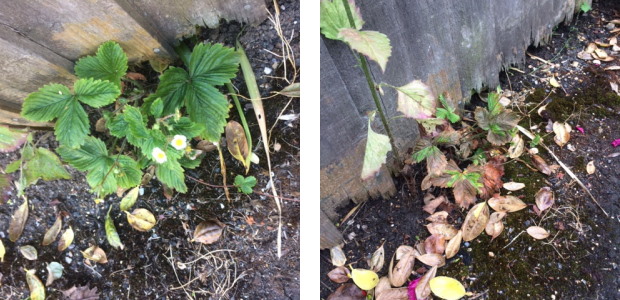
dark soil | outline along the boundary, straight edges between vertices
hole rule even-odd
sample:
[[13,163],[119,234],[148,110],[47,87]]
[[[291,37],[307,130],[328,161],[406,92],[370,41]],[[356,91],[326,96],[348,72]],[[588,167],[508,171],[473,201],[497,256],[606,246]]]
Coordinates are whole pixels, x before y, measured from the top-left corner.
[[[476,299],[620,299],[620,271],[618,267],[620,252],[620,148],[614,148],[610,143],[620,137],[620,97],[611,90],[609,82],[617,80],[617,71],[604,71],[605,67],[618,65],[618,59],[598,65],[577,58],[577,53],[596,40],[607,41],[612,35],[605,27],[610,20],[620,18],[620,3],[610,1],[593,3],[593,11],[578,16],[570,23],[558,27],[548,45],[527,49],[530,54],[552,62],[553,67],[538,60],[528,57],[523,66],[514,66],[526,73],[509,69],[502,76],[502,89],[530,95],[520,99],[519,106],[531,109],[543,100],[548,105],[542,117],[535,111],[520,124],[539,133],[550,148],[585,184],[609,216],[605,214],[573,179],[560,168],[554,175],[546,176],[514,161],[505,164],[504,182],[513,181],[526,183],[527,188],[513,193],[528,204],[528,208],[508,215],[505,220],[505,228],[501,235],[493,241],[484,233],[470,243],[463,243],[459,253],[438,270],[438,275],[450,276],[460,280]],[[427,172],[417,166],[409,175],[397,179],[398,194],[390,199],[375,199],[362,204],[354,215],[341,226],[346,242],[343,248],[349,263],[358,268],[369,268],[366,259],[385,241],[386,263],[378,275],[387,275],[387,266],[392,255],[399,245],[413,245],[419,240],[424,240],[429,234],[425,227],[427,214],[422,211],[424,193],[419,190],[419,183]],[[541,186],[550,186],[555,193],[556,201],[552,209],[540,217],[533,211],[534,195]],[[565,146],[561,148],[553,142],[553,134],[545,131],[549,120],[569,123],[573,129],[569,143],[574,151]],[[329,251],[321,251],[321,298],[325,298],[339,286],[325,276],[332,269]],[[548,239],[534,240],[523,230],[532,225],[540,226],[552,233]],[[451,214],[458,229],[467,212],[456,209]],[[551,90],[545,79],[554,75],[564,88]],[[597,170],[589,176],[584,166],[592,160]],[[550,165],[557,162],[543,149],[540,154]],[[344,217],[355,205],[351,204],[339,211]],[[417,261],[414,272],[425,265]],[[585,133],[577,131],[576,126],[583,128]]]
[[[46,264],[55,260],[64,266],[64,275],[47,288],[48,299],[62,299],[61,292],[74,286],[88,285],[97,288],[103,299],[299,299],[299,188],[300,152],[299,119],[289,121],[277,120],[280,114],[299,114],[299,100],[280,96],[264,100],[268,130],[275,124],[271,136],[271,159],[276,187],[282,198],[282,257],[278,259],[276,250],[278,215],[275,201],[270,195],[268,171],[264,149],[259,145],[260,133],[249,101],[242,100],[255,145],[254,151],[261,159],[260,165],[253,165],[248,173],[259,180],[252,195],[240,194],[234,187],[230,188],[232,202],[227,202],[222,188],[206,186],[190,179],[186,180],[189,190],[188,194],[176,194],[168,201],[158,181],[153,180],[146,186],[135,207],[148,208],[156,217],[159,223],[149,232],[138,232],[129,226],[124,215],[118,208],[119,197],[109,195],[102,204],[96,204],[82,173],[67,167],[73,176],[72,180],[41,181],[25,190],[29,200],[30,214],[23,233],[16,243],[9,241],[7,232],[12,213],[24,201],[11,194],[6,204],[0,205],[0,236],[6,248],[4,263],[0,263],[0,299],[23,299],[29,296],[24,269],[37,269],[36,275],[44,282],[47,277]],[[281,41],[271,23],[267,20],[256,27],[246,27],[240,38],[255,72],[261,94],[268,97],[289,84],[282,77],[293,80],[290,65],[285,75],[281,59],[263,49],[281,54]],[[280,1],[280,22],[297,58],[299,54],[299,3],[295,1]],[[74,243],[62,253],[56,250],[56,242],[48,246],[40,246],[45,231],[54,223],[56,213],[66,213],[63,223],[63,231],[71,225],[75,233]],[[209,245],[191,242],[193,231],[201,221],[215,217],[226,225],[223,235],[216,243]],[[200,167],[186,172],[189,176],[220,187],[222,180],[217,152],[207,153]],[[217,29],[204,29],[198,39],[232,45],[242,26],[237,23],[224,23]],[[107,243],[103,220],[111,204],[111,214],[125,249],[116,251]],[[96,244],[106,252],[109,263],[86,265],[80,251]],[[236,175],[243,174],[243,167],[226,152],[227,177],[229,186]],[[57,146],[52,134],[36,133],[37,146],[53,149]],[[37,248],[40,257],[35,261],[26,260],[19,252],[18,246],[31,245]],[[4,167],[19,157],[18,152],[0,155],[0,166]],[[133,69],[142,72],[155,84],[157,75],[140,65]],[[234,84],[242,95],[248,95],[241,75]],[[231,109],[231,119],[238,119],[236,110]],[[275,143],[282,145],[278,152],[272,149]],[[272,69],[271,75],[265,75],[265,66]]]

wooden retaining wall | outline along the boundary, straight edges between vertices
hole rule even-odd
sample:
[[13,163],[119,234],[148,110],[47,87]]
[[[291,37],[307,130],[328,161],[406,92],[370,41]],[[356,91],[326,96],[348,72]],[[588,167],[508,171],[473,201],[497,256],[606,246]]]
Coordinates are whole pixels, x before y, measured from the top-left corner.
[[141,61],[157,57],[164,59],[174,57],[172,46],[183,36],[193,34],[196,25],[216,27],[221,19],[234,20],[251,24],[261,23],[267,16],[265,0],[182,0],[168,1],[146,0],[36,0],[24,1],[0,0],[0,95],[0,123],[43,126],[50,124],[32,123],[18,117],[24,97],[46,84],[53,82],[68,84],[74,80],[73,65],[81,56],[94,54],[101,43],[110,40],[117,41],[127,53],[130,61]]
[[[484,87],[496,87],[499,83],[499,72],[503,67],[524,62],[526,49],[530,44],[538,45],[550,37],[554,27],[564,21],[571,21],[583,1],[591,4],[591,0],[394,0],[370,1],[356,0],[365,23],[363,30],[378,30],[390,38],[393,50],[384,74],[376,64],[371,62],[371,71],[376,82],[386,82],[399,87],[417,78],[430,85],[436,94],[447,93],[449,98],[461,106],[468,100],[473,90],[479,90]],[[338,217],[336,209],[351,199],[357,203],[371,197],[391,195],[396,191],[391,179],[390,169],[384,168],[375,179],[367,181],[360,180],[367,130],[367,112],[375,109],[363,72],[357,65],[356,58],[344,43],[327,39],[321,36],[321,211],[321,216],[335,222]],[[381,97],[399,151],[402,156],[415,144],[418,135],[416,122],[401,118],[392,118],[399,115],[396,111],[396,93],[385,88],[385,95]],[[340,242],[341,238],[335,226],[321,226],[321,248],[330,247]],[[383,131],[378,117],[372,128]],[[321,220],[321,224],[327,224],[327,220]]]

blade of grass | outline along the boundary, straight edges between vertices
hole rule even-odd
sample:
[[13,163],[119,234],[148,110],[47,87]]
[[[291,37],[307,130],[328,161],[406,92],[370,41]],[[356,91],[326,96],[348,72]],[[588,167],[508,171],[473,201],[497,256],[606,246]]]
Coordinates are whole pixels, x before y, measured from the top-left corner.
[[282,238],[281,234],[282,228],[282,212],[280,199],[275,188],[275,184],[273,180],[268,141],[264,110],[262,100],[259,92],[254,73],[252,69],[248,58],[243,48],[237,39],[236,45],[238,53],[240,53],[240,64],[251,101],[254,109],[261,133],[263,145],[266,153],[271,188],[278,211],[278,221],[277,244],[277,255],[279,259],[282,255],[281,250],[281,242]]
[[233,86],[229,83],[226,83],[226,87],[228,88],[229,94],[232,97],[238,112],[243,126],[247,141],[248,145],[249,152],[246,158],[246,168],[245,173],[248,173],[251,162],[250,162],[252,154],[251,150],[253,146],[251,136],[247,122],[243,111]]

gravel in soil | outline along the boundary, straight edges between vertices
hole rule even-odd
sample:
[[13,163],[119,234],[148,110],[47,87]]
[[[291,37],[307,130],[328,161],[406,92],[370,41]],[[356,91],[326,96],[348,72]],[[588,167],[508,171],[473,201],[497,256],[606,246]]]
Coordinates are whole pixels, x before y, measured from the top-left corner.
[[[97,205],[83,174],[68,166],[72,180],[41,181],[26,189],[31,211],[23,233],[16,243],[9,242],[7,232],[12,213],[23,202],[12,194],[0,208],[0,238],[4,241],[7,253],[0,267],[0,299],[24,299],[29,295],[24,269],[37,269],[36,275],[44,281],[47,277],[46,264],[55,260],[64,266],[64,275],[47,288],[48,299],[62,299],[60,291],[83,285],[97,288],[101,299],[141,298],[152,299],[299,299],[299,158],[300,154],[299,119],[277,120],[280,114],[299,115],[299,100],[279,96],[264,100],[268,130],[275,124],[271,133],[271,155],[275,186],[284,200],[282,204],[282,258],[276,256],[278,217],[276,205],[267,187],[269,182],[266,160],[262,146],[253,149],[261,159],[260,165],[252,165],[248,174],[259,179],[255,189],[263,193],[244,195],[230,187],[232,202],[227,201],[221,188],[209,187],[188,179],[189,192],[166,199],[161,186],[154,180],[144,187],[144,192],[134,207],[148,208],[156,217],[157,225],[149,232],[138,232],[129,226],[123,213],[114,205],[111,214],[125,249],[114,250],[105,239],[104,219],[109,207],[121,199],[112,195]],[[240,38],[250,60],[263,96],[268,96],[289,84],[280,77],[293,79],[289,68],[285,75],[280,56],[282,44],[271,22],[267,20],[256,27],[246,27]],[[295,1],[280,1],[280,25],[288,37],[299,67],[299,3]],[[65,213],[62,231],[71,226],[76,234],[73,244],[63,252],[56,251],[56,242],[48,246],[40,246],[44,233],[53,223],[57,213]],[[217,218],[226,225],[223,236],[215,243],[208,246],[190,241],[198,223],[211,218]],[[199,168],[187,171],[187,175],[215,185],[223,184],[217,153],[209,153]],[[203,29],[199,39],[232,45],[242,26],[235,22],[223,23],[218,29]],[[81,252],[92,245],[98,245],[106,252],[109,263],[86,265]],[[242,101],[255,144],[259,144],[260,133],[249,101]],[[225,152],[229,185],[235,175],[244,173],[241,165]],[[37,133],[35,140],[40,147],[54,149],[58,146],[51,134]],[[40,254],[36,261],[26,260],[17,249],[25,244],[35,246]],[[19,157],[18,153],[0,154],[0,166],[4,167]],[[156,75],[142,67],[135,67],[135,71],[143,71],[151,83],[156,83]],[[247,95],[241,75],[234,83],[242,95]],[[231,109],[231,119],[238,119],[237,112]],[[279,151],[272,150],[275,143],[280,145]],[[91,114],[90,118],[96,120],[99,116]]]
[[[459,280],[479,299],[620,299],[620,271],[618,267],[620,236],[620,148],[614,148],[610,143],[620,137],[620,98],[611,88],[609,82],[618,80],[617,71],[607,71],[603,69],[618,64],[618,55],[614,55],[615,60],[599,65],[577,58],[577,54],[595,40],[606,41],[613,36],[606,27],[611,19],[620,19],[620,2],[594,2],[592,11],[578,16],[569,24],[559,25],[548,45],[527,49],[534,57],[528,57],[523,66],[514,66],[525,73],[510,69],[502,75],[502,88],[526,95],[519,103],[531,109],[542,101],[548,105],[542,117],[535,110],[523,125],[536,128],[552,151],[581,179],[601,205],[602,209],[597,206],[581,187],[562,169],[548,177],[531,170],[520,163],[510,162],[505,165],[504,181],[527,182],[527,188],[512,193],[523,198],[528,208],[506,216],[504,232],[493,241],[484,233],[469,243],[464,243],[458,254],[438,270],[438,275],[450,276]],[[387,275],[388,260],[399,245],[412,245],[430,235],[423,226],[428,215],[422,211],[423,196],[417,183],[411,192],[406,181],[420,182],[425,172],[419,168],[414,168],[414,172],[404,178],[397,179],[399,191],[392,199],[375,199],[362,204],[355,215],[341,225],[346,241],[344,248],[348,261],[356,267],[367,268],[367,259],[385,241],[386,264],[378,275]],[[550,186],[555,193],[556,201],[552,209],[540,216],[533,211],[534,195],[541,186]],[[553,134],[544,131],[549,121],[568,122],[572,127],[570,146],[559,147],[553,141]],[[325,276],[332,269],[329,251],[321,251],[321,298],[326,299],[338,286]],[[542,226],[552,234],[546,240],[534,240],[523,230],[532,225]],[[558,79],[563,88],[552,89],[546,81],[551,75]],[[591,160],[597,168],[593,174],[587,174],[585,166]],[[550,165],[557,162],[543,150],[541,154]],[[425,271],[424,266],[417,261],[413,273]],[[346,215],[355,205],[351,204],[340,211],[341,216]],[[584,133],[576,130],[577,126],[584,129]],[[465,210],[457,220],[465,217]]]

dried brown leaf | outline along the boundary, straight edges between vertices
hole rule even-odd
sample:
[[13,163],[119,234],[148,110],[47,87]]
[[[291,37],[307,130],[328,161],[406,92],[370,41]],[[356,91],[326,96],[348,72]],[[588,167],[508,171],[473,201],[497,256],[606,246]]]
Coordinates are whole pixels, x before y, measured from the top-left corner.
[[347,283],[342,285],[334,292],[329,296],[328,296],[327,300],[366,300],[365,292],[358,287],[353,283]]
[[332,281],[338,283],[344,283],[350,280],[350,273],[348,269],[347,268],[343,266],[339,266],[330,271],[327,275],[330,279]]
[[202,222],[197,226],[194,232],[192,242],[199,242],[205,244],[211,244],[216,242],[220,238],[224,228],[225,224],[216,219],[211,219]]
[[466,217],[461,229],[463,233],[463,241],[470,241],[474,239],[481,234],[483,230],[484,230],[489,219],[489,210],[486,201],[478,204],[471,208]]
[[145,76],[143,74],[135,72],[127,72],[126,75],[127,78],[132,80],[141,81],[145,81],[147,80]]
[[368,263],[370,269],[375,272],[379,272],[382,268],[384,264],[385,254],[383,243],[373,254],[370,259]]
[[434,266],[423,276],[421,277],[419,282],[415,289],[415,291],[417,299],[427,299],[431,294],[431,290],[429,284],[431,279],[435,277],[438,267]]
[[424,205],[423,210],[428,213],[431,214],[433,214],[437,208],[437,207],[443,203],[447,203],[448,202],[445,196],[442,195],[442,196],[437,197],[432,200],[431,200],[426,204]]
[[448,222],[447,217],[448,219],[448,212],[444,211],[439,211],[441,212],[436,212],[430,216],[426,218],[426,220],[432,223],[446,223]]
[[88,260],[92,260],[98,263],[104,264],[108,262],[106,254],[103,249],[97,246],[92,246],[81,252],[82,252],[83,256]]
[[343,251],[340,245],[331,248],[330,251],[331,261],[334,266],[344,266],[346,262],[346,256]]
[[440,234],[432,234],[432,235],[426,238],[424,242],[424,245],[426,253],[428,253],[443,254],[445,250],[446,246],[446,237]]
[[496,211],[499,212],[513,212],[518,211],[527,207],[527,206],[523,201],[516,197],[511,195],[503,196],[496,194],[494,197],[488,200],[488,205]]
[[443,255],[435,253],[427,253],[423,255],[421,255],[416,257],[419,261],[429,266],[434,266],[441,267],[445,265],[445,258]]
[[426,226],[431,235],[441,235],[447,240],[451,239],[457,234],[458,230],[453,226],[449,224],[443,223],[433,223],[426,225]]
[[82,286],[78,287],[74,286],[69,289],[62,292],[64,296],[68,300],[98,300],[100,295],[99,294],[96,287],[94,287],[91,289],[87,286]]
[[66,229],[64,233],[62,234],[58,244],[58,251],[62,252],[63,251],[69,247],[72,243],[74,238],[74,233],[71,226],[67,229]]
[[526,184],[514,182],[503,183],[503,188],[509,191],[516,191],[524,188]]
[[489,221],[486,226],[485,231],[488,235],[492,237],[491,241],[492,240],[496,238],[496,237],[500,235],[504,228],[504,223],[503,225],[502,218],[507,214],[504,212],[495,212],[491,214]]
[[156,221],[154,216],[151,212],[146,209],[141,208],[137,208],[131,213],[124,211],[126,213],[129,224],[135,229],[139,231],[143,231],[144,232],[149,230],[156,225]]
[[524,141],[519,134],[515,134],[512,138],[511,143],[511,145],[508,150],[509,157],[512,159],[520,157],[524,151],[525,145]]
[[38,254],[37,249],[30,245],[24,245],[26,246],[21,246],[19,249],[21,253],[26,259],[31,260],[35,260],[38,258]]
[[227,147],[230,153],[233,157],[239,161],[248,169],[249,164],[246,159],[248,156],[250,151],[244,129],[242,125],[235,121],[229,121],[226,126],[225,131],[226,137]]
[[604,59],[608,57],[608,55],[605,50],[601,49],[595,49],[593,54],[599,58],[602,59]]
[[567,144],[570,139],[570,133],[572,129],[570,125],[566,123],[554,122],[552,127],[555,134],[554,140],[558,146],[562,147]]
[[62,227],[62,219],[60,215],[58,215],[55,222],[46,232],[43,240],[41,244],[45,246],[50,244],[54,242],[58,235]]
[[549,208],[554,204],[555,200],[554,195],[550,187],[543,187],[536,193],[535,198],[536,205],[538,208],[540,212],[541,212]]
[[586,49],[585,50],[586,53],[590,53],[590,54],[594,53],[595,50],[598,49],[595,43],[589,43]]
[[45,288],[42,283],[40,279],[36,276],[36,270],[27,270],[26,268],[26,278],[29,288],[30,293],[30,297],[28,297],[32,300],[45,300]]
[[379,282],[375,288],[374,291],[376,299],[380,299],[379,298],[383,292],[392,288],[388,277],[386,276],[384,276],[380,278]]
[[498,192],[501,188],[503,184],[501,178],[504,174],[504,168],[505,156],[495,156],[488,161],[483,167],[483,175],[482,177],[484,186],[481,189],[481,195],[482,199],[487,199],[491,197],[494,193]]
[[476,195],[478,192],[477,188],[468,180],[459,180],[453,184],[453,192],[455,199],[456,204],[463,208],[467,208],[476,202]]
[[24,203],[18,207],[18,208],[12,215],[10,224],[8,232],[9,232],[9,239],[14,243],[21,235],[25,226],[26,221],[28,217],[28,200],[24,196]]
[[463,231],[459,230],[456,236],[449,241],[446,247],[445,253],[446,259],[449,259],[453,257],[459,251],[462,240],[462,232]]
[[392,288],[382,291],[382,293],[377,295],[376,300],[407,300],[409,299],[408,294],[408,289],[407,287],[403,287],[401,288]]
[[543,158],[537,155],[533,155],[531,156],[533,164],[536,168],[544,174],[546,175],[550,175],[554,172],[552,170],[547,163]]
[[[415,260],[415,251],[412,247],[403,245],[398,248],[390,263],[388,274],[388,278],[393,287],[401,287],[406,281],[412,272]],[[394,267],[394,260],[395,256],[398,262]]]
[[529,235],[536,239],[544,239],[548,237],[550,235],[548,231],[541,227],[537,226],[529,226],[526,231]]

